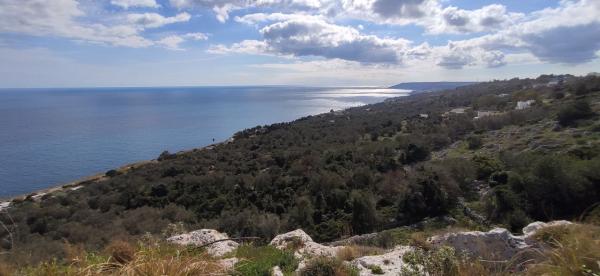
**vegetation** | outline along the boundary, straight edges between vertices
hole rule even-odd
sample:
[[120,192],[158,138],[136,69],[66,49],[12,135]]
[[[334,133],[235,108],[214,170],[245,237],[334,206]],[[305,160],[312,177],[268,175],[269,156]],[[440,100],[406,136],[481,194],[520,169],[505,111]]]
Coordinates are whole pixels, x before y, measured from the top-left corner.
[[257,247],[245,245],[241,247],[237,250],[236,257],[243,260],[235,265],[235,270],[239,275],[250,276],[254,276],[271,275],[271,269],[276,266],[279,266],[284,273],[291,273],[296,270],[298,263],[292,252],[282,251],[270,246]]
[[319,257],[312,260],[300,271],[299,275],[304,276],[359,276],[357,269],[334,258]]
[[[233,236],[259,236],[266,242],[281,232],[302,228],[317,241],[330,241],[357,234],[382,232],[367,245],[385,247],[408,241],[422,245],[424,240],[406,229],[419,228],[422,221],[432,218],[451,218],[458,227],[481,229],[491,224],[506,226],[515,231],[532,220],[573,219],[600,213],[592,208],[600,196],[600,131],[594,120],[600,98],[598,77],[561,76],[559,84],[547,86],[548,81],[560,76],[542,76],[536,79],[515,79],[477,84],[437,93],[425,93],[386,101],[382,103],[302,118],[294,122],[255,127],[234,134],[233,141],[177,154],[163,152],[156,160],[123,172],[111,171],[98,180],[85,182],[79,190],[66,189],[39,196],[29,196],[13,200],[11,206],[0,214],[0,245],[3,251],[0,260],[16,267],[42,263],[50,269],[62,269],[68,264],[69,254],[65,242],[88,252],[100,252],[116,239],[129,244],[149,234],[162,238],[168,235],[169,225],[181,225],[186,229],[213,228]],[[241,249],[256,252],[247,254],[248,261],[236,268],[240,273],[259,274],[275,263],[288,272],[295,265],[289,254],[266,247]],[[111,246],[122,249],[110,260],[119,263],[133,263],[148,260],[118,244]],[[173,254],[177,258],[153,263],[164,266],[207,261],[195,256]],[[316,270],[338,268],[339,260],[321,260],[313,265]],[[515,111],[516,102],[536,100],[530,108]],[[478,110],[495,111],[494,115],[474,119]],[[464,107],[465,113],[450,111]],[[583,84],[585,93],[578,93]]]

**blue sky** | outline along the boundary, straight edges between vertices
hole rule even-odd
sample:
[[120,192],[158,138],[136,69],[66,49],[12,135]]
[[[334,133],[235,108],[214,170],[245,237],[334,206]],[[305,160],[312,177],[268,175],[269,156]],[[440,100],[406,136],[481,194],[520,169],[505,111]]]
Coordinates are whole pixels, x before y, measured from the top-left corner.
[[548,73],[585,74],[600,69],[600,0],[513,0],[507,1],[483,0],[235,0],[0,0],[0,87],[155,86],[232,85],[384,86],[406,81],[473,80],[486,80],[516,77],[530,77]]

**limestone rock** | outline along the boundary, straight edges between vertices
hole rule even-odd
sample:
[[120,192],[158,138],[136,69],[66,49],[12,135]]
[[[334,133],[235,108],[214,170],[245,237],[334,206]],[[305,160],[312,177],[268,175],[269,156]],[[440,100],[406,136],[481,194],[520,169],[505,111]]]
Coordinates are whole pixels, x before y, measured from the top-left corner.
[[[184,234],[173,236],[167,239],[167,241],[173,243],[181,245],[185,245],[202,246],[215,241],[229,238],[227,234],[218,232],[218,231],[211,229],[201,229],[195,231]],[[208,253],[213,256],[220,257],[226,254],[235,250],[239,245],[237,242],[229,240],[229,241],[216,242],[206,247]]]
[[530,224],[523,228],[523,235],[514,235],[504,228],[496,228],[488,232],[473,231],[467,232],[452,233],[430,237],[429,242],[435,246],[449,246],[455,248],[458,252],[462,252],[472,256],[480,257],[492,260],[508,260],[524,249],[530,248],[538,246],[535,241],[529,238],[542,228],[555,226],[570,225],[573,223],[564,220],[545,223],[543,222],[535,222]]
[[297,258],[302,259],[306,257],[313,257],[318,256],[335,257],[338,251],[344,247],[336,246],[335,247],[322,245],[313,241],[312,238],[301,229],[297,229],[297,230],[276,236],[269,244],[279,249],[293,249]]
[[475,231],[455,233],[450,233],[438,236],[434,236],[429,239],[430,243],[435,246],[449,246],[454,248],[458,252],[466,253],[471,256],[483,257],[489,260],[507,260],[520,251],[529,247],[522,236],[513,236],[508,230],[501,228],[496,228],[488,232]]
[[[367,256],[361,257],[351,261],[350,264],[354,266],[358,269],[361,276],[372,275],[400,275],[404,267],[407,267],[403,261],[403,255],[415,249],[410,246],[398,246],[389,252],[381,255],[371,256]],[[383,274],[377,274],[373,273],[373,268],[380,268]]]
[[239,262],[239,259],[234,257],[235,258],[231,258],[223,259],[219,260],[219,264],[221,265],[224,270],[228,271],[232,271],[237,263]]
[[300,246],[309,242],[313,242],[312,238],[301,229],[299,229],[286,233],[275,236],[270,243],[271,246],[274,246],[279,249],[284,249],[295,246]]
[[278,266],[276,266],[272,268],[271,272],[271,276],[284,276],[284,275],[280,267]]
[[523,228],[522,231],[525,236],[525,237],[529,237],[533,235],[538,231],[541,229],[548,227],[559,226],[565,226],[573,224],[569,221],[561,220],[558,221],[554,221],[546,223],[544,222],[535,222],[531,223]]

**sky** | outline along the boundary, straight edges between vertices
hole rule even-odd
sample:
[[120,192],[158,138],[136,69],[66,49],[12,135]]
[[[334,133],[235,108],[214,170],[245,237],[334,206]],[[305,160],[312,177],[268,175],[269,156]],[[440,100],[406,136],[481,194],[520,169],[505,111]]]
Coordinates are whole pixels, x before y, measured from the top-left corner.
[[0,0],[0,87],[77,87],[253,85],[358,86],[384,86],[413,81],[479,81],[567,73],[579,75],[600,70],[600,0],[261,0]]

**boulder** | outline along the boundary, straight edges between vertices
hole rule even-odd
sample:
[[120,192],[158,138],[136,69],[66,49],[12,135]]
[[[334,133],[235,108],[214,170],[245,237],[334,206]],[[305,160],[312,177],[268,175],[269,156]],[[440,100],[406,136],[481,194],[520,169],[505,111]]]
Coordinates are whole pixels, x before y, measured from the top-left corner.
[[223,241],[218,242],[211,244],[210,243],[215,241],[229,239],[228,235],[225,233],[221,233],[215,230],[211,229],[201,229],[195,231],[184,234],[173,236],[167,239],[167,241],[173,243],[181,245],[203,246],[209,244],[206,248],[208,253],[209,254],[216,257],[220,257],[235,250],[239,245],[237,242],[229,240]]
[[496,228],[487,232],[474,231],[466,232],[451,233],[431,237],[428,241],[434,246],[449,246],[454,248],[458,252],[466,253],[468,255],[485,258],[491,260],[509,260],[519,252],[525,249],[538,247],[538,244],[533,240],[529,238],[541,229],[554,226],[564,226],[573,224],[563,220],[560,221],[554,221],[546,223],[542,222],[533,222],[522,229],[523,235],[513,235],[507,229],[501,228]]
[[472,231],[468,232],[450,233],[429,238],[429,242],[435,247],[444,246],[449,246],[454,248],[457,252],[464,253],[471,256],[484,258],[490,260],[509,260],[518,252],[529,247],[522,236],[513,236],[508,230],[501,228],[496,228],[488,232]]
[[276,266],[272,268],[271,272],[271,276],[284,276],[284,274],[280,267],[278,266]]
[[232,271],[237,263],[239,262],[239,259],[234,257],[235,258],[230,258],[222,259],[218,261],[221,266],[222,266],[223,270],[230,271]]
[[309,242],[313,242],[312,238],[301,229],[299,229],[286,233],[278,235],[270,242],[270,245],[275,247],[279,249],[284,249],[297,246],[300,246]]
[[544,222],[534,222],[529,224],[522,229],[523,234],[528,238],[535,234],[535,233],[541,229],[548,227],[559,226],[563,226],[572,225],[572,223],[568,221],[562,220],[558,220],[560,221],[554,221],[546,223]]
[[310,236],[300,229],[276,236],[269,244],[279,249],[289,249],[293,250],[297,258],[302,259],[306,257],[324,256],[327,257],[335,257],[338,251],[344,247],[338,246],[327,246],[314,242]]
[[[415,247],[407,246],[399,246],[386,253],[381,255],[361,257],[351,261],[350,264],[354,266],[358,269],[361,276],[372,275],[401,275],[401,273],[406,266],[403,260],[403,256],[408,252],[413,251]],[[381,269],[381,271],[375,271],[372,269]]]

